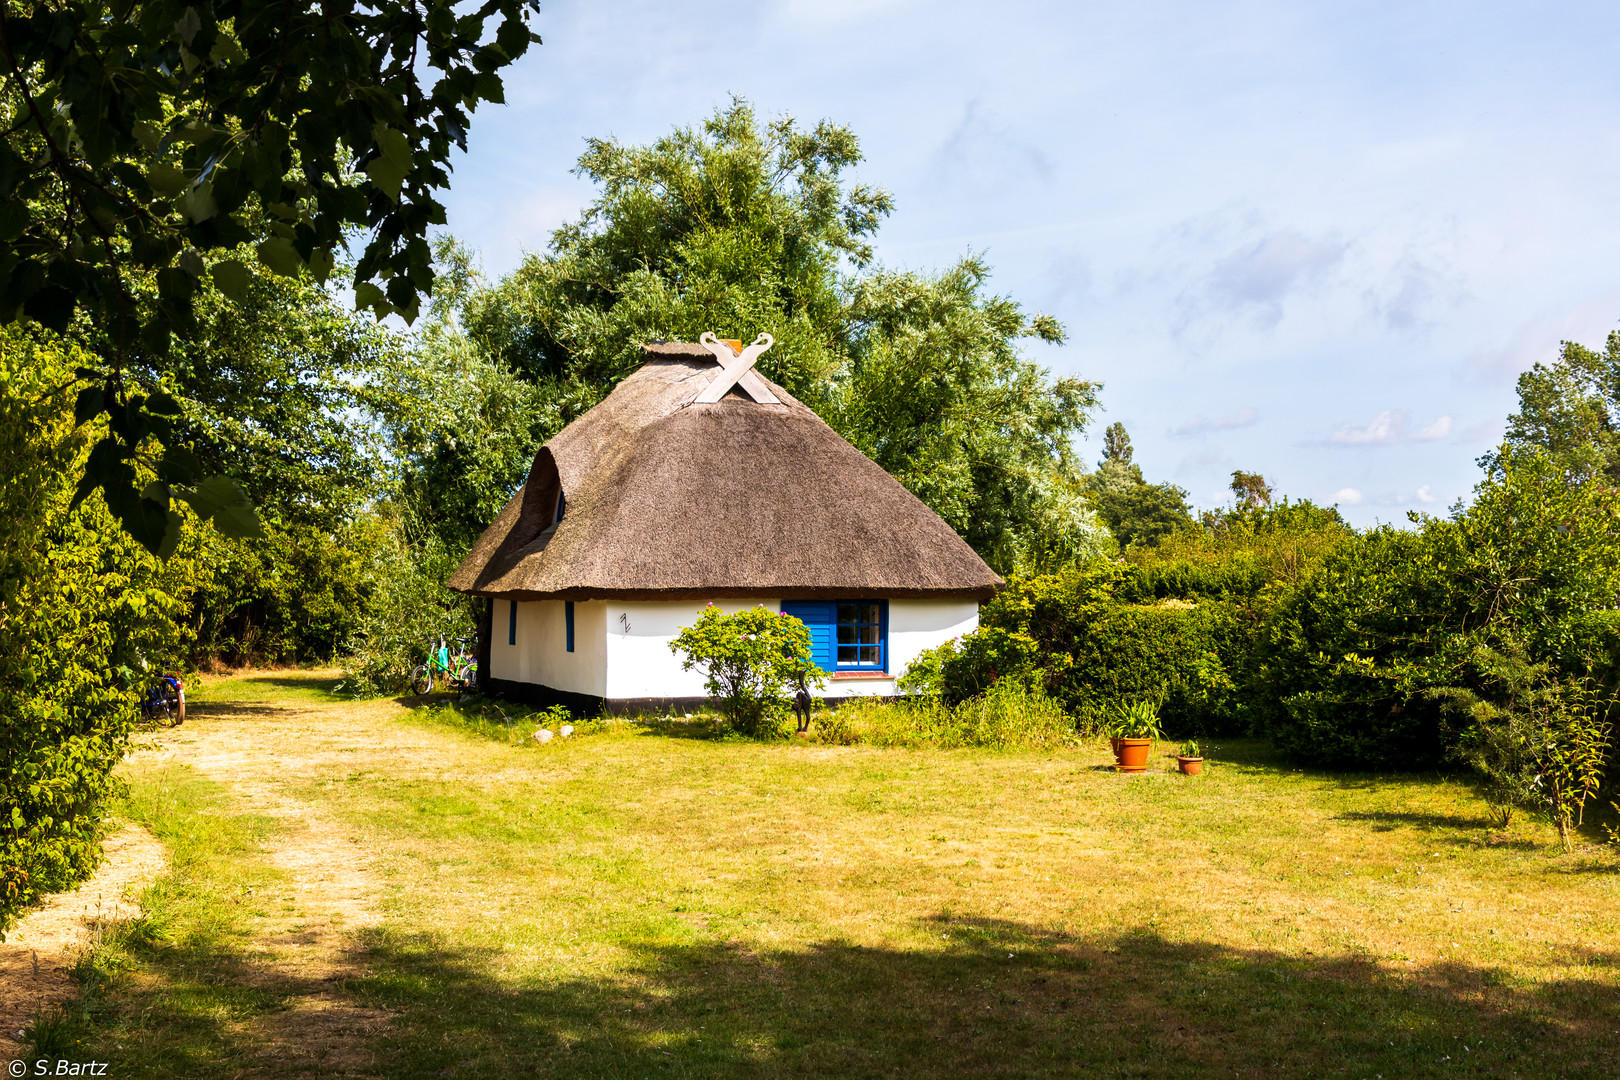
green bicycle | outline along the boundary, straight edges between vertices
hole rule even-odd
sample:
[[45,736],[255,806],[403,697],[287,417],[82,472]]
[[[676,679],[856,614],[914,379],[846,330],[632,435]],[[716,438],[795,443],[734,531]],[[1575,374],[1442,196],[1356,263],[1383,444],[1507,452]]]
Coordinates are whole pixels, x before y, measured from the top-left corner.
[[436,680],[449,690],[472,689],[476,686],[478,663],[468,651],[469,638],[455,638],[456,650],[453,655],[448,647],[444,636],[440,635],[436,646],[429,645],[428,660],[414,669],[410,677],[411,690],[418,695],[425,695],[433,691]]

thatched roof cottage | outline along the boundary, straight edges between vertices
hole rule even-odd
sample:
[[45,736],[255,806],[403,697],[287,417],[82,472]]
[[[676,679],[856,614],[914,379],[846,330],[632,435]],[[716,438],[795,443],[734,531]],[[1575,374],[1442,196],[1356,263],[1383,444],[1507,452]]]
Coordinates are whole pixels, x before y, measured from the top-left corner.
[[454,590],[489,599],[480,631],[480,667],[490,691],[524,700],[610,710],[691,705],[704,696],[701,673],[684,671],[668,644],[708,603],[734,611],[759,604],[796,615],[810,627],[817,664],[832,674],[827,695],[894,694],[896,678],[921,651],[977,628],[978,606],[1003,583],[941,518],[787,392],[751,369],[770,336],[743,350],[703,335],[708,344],[649,344],[645,364],[538,450],[527,482],[496,517],[447,584]]

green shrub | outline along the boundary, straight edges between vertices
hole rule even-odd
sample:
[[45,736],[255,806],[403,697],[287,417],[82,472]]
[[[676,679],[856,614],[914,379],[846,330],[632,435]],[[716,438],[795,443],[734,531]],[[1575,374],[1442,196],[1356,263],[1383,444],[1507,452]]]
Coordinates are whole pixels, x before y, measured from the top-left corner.
[[374,526],[382,532],[374,549],[374,584],[368,604],[359,612],[338,693],[359,698],[405,691],[411,670],[427,659],[427,651],[441,633],[449,638],[474,636],[475,603],[482,602],[446,589],[443,584],[460,562],[460,556],[432,533],[418,535],[404,522],[381,521]]
[[1597,482],[1573,483],[1560,467],[1540,454],[1502,450],[1497,473],[1477,488],[1474,505],[1443,519],[1418,519],[1419,530],[1375,529],[1343,544],[1283,596],[1267,621],[1254,659],[1253,710],[1257,727],[1297,757],[1324,764],[1370,768],[1422,768],[1442,764],[1467,729],[1442,709],[1445,687],[1489,694],[1489,675],[1476,662],[1481,650],[1523,649],[1523,658],[1559,678],[1613,677],[1616,636],[1612,607],[1620,582],[1620,537],[1613,529],[1620,493]]
[[939,684],[944,700],[949,704],[955,704],[981,695],[1005,680],[1026,681],[1038,669],[1039,645],[1024,632],[989,625],[944,644],[929,657],[930,664],[936,655],[940,674]]
[[1429,696],[1442,700],[1447,712],[1467,722],[1453,752],[1480,775],[1487,801],[1497,812],[1501,826],[1508,826],[1513,810],[1521,808],[1542,812],[1558,829],[1564,852],[1572,850],[1572,831],[1599,786],[1612,727],[1608,719],[1615,699],[1600,693],[1588,678],[1558,677],[1550,663],[1530,663],[1522,645],[1516,643],[1501,652],[1484,646],[1476,649],[1471,665],[1481,689],[1454,687],[1430,689]]
[[1087,730],[1101,730],[1115,705],[1142,700],[1157,705],[1167,727],[1182,733],[1218,733],[1238,726],[1238,690],[1232,671],[1245,662],[1252,631],[1231,603],[1217,600],[1190,601],[1172,598],[1148,603],[1126,602],[1121,598],[1145,596],[1141,569],[1123,564],[1094,564],[1014,582],[983,610],[981,629],[942,648],[939,662],[944,699],[953,703],[972,698],[1008,676],[1035,681]]
[[74,425],[73,370],[91,359],[10,328],[0,332],[0,495],[0,935],[37,896],[70,888],[88,875],[99,860],[105,807],[120,788],[111,772],[123,756],[138,718],[137,694],[157,672],[177,669],[185,653],[187,599],[208,572],[198,561],[198,529],[189,517],[176,552],[163,564],[152,558],[115,523],[97,493],[73,509],[74,483],[97,431]]
[[760,606],[729,614],[710,604],[692,627],[683,627],[669,648],[682,656],[683,669],[703,668],[708,694],[728,725],[738,733],[756,737],[781,734],[783,716],[788,711],[791,694],[802,680],[807,687],[822,687],[826,676],[810,659],[810,635],[803,622],[792,616]]

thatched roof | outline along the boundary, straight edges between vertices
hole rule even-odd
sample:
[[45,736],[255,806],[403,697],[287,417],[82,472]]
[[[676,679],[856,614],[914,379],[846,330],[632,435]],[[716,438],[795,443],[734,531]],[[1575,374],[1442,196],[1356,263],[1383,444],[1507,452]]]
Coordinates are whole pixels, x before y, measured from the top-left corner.
[[[471,594],[526,599],[774,597],[989,597],[1003,584],[970,547],[929,508],[780,387],[764,380],[781,403],[762,405],[735,391],[715,404],[692,404],[719,369],[710,352],[692,344],[647,345],[648,363],[620,383],[604,400],[541,447],[527,482],[500,513],[447,583],[451,589]],[[561,522],[553,522],[560,487],[565,509]]]

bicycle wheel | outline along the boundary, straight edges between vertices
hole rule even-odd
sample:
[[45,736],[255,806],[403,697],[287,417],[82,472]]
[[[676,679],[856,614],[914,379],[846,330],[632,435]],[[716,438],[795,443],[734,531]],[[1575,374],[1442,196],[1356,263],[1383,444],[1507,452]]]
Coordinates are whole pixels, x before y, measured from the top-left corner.
[[171,728],[183,722],[184,714],[184,701],[182,692],[168,679],[161,679],[150,687],[142,703],[142,718],[154,724]]
[[412,691],[418,695],[425,695],[431,692],[433,685],[433,674],[429,665],[425,664],[418,667],[412,672],[410,683]]

